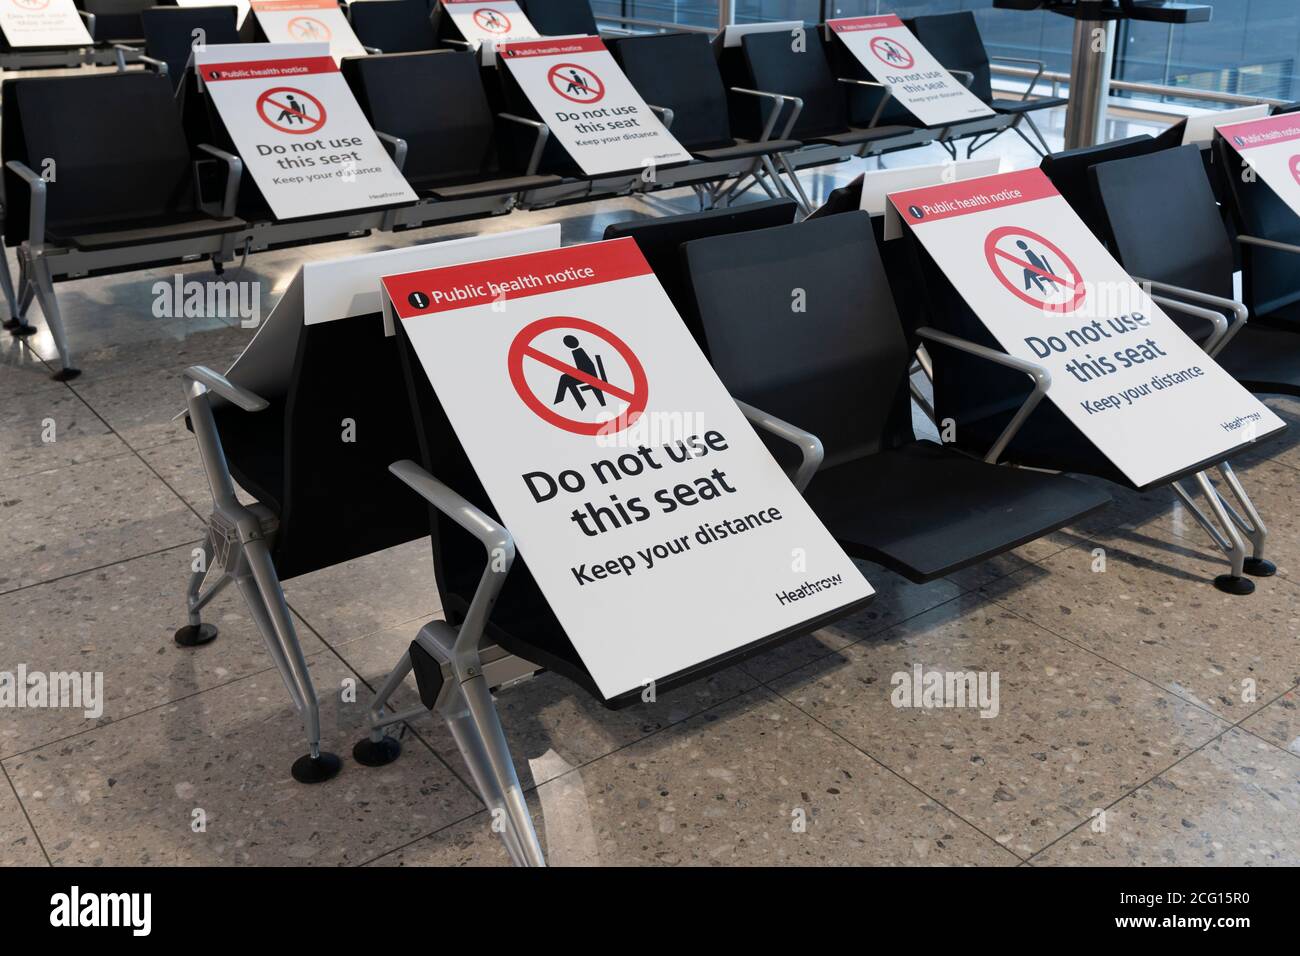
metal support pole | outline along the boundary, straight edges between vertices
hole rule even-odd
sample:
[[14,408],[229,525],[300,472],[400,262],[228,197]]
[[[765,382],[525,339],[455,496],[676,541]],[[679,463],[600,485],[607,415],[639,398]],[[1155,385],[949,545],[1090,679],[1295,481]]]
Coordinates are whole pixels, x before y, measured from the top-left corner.
[[719,33],[725,31],[726,27],[734,23],[734,5],[733,0],[718,0],[718,29]]
[[1065,149],[1072,149],[1093,145],[1104,140],[1106,112],[1114,50],[1115,21],[1081,20],[1075,22],[1069,97],[1065,126]]

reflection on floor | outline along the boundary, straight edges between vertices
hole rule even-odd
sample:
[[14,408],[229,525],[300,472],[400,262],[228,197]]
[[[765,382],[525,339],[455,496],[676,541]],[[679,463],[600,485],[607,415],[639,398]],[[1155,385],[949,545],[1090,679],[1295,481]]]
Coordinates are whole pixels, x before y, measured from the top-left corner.
[[[1221,568],[1208,540],[1169,494],[1127,495],[1086,522],[948,579],[917,587],[876,567],[863,568],[881,596],[866,613],[629,711],[607,712],[559,678],[548,674],[500,695],[499,705],[551,863],[1300,864],[1300,596],[1291,559],[1300,537],[1294,504],[1300,473],[1297,439],[1284,437],[1239,465],[1269,524],[1278,573],[1249,598],[1226,597],[1207,583]],[[38,336],[0,343],[0,671],[102,671],[103,711],[0,708],[0,864],[498,864],[506,861],[449,735],[430,718],[408,726],[402,760],[379,770],[346,761],[341,777],[321,787],[297,786],[287,772],[301,745],[297,720],[237,594],[223,594],[209,611],[222,637],[201,650],[180,650],[171,639],[208,496],[191,437],[174,418],[183,401],[178,372],[196,362],[224,369],[253,334],[231,319],[153,317],[154,282],[172,282],[174,268],[63,284],[59,291],[85,374],[69,386],[48,380],[54,349],[37,311]],[[425,541],[291,581],[286,589],[317,684],[328,745],[347,755],[370,692],[437,605]],[[301,261],[559,220],[567,243],[598,238],[607,222],[694,208],[690,194],[608,202],[254,256],[232,278],[259,283],[264,315]],[[997,714],[892,705],[893,676],[920,670],[998,673]],[[804,177],[818,198],[862,169],[861,162]],[[1013,168],[1037,164],[1025,144],[1008,135],[989,148]],[[886,159],[890,165],[941,160],[933,146]],[[1288,419],[1300,420],[1300,402],[1269,400]],[[1059,145],[1060,111],[1043,128]]]

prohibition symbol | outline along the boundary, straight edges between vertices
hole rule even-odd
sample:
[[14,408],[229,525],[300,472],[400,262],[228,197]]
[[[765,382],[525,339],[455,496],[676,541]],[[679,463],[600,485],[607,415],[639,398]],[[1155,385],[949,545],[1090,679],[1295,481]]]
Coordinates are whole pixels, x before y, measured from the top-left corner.
[[555,64],[548,72],[547,79],[553,90],[566,99],[581,104],[597,103],[605,94],[604,84],[597,75],[587,68],[571,63]]
[[985,240],[984,249],[987,262],[1000,283],[1021,300],[1045,311],[1058,313],[1075,311],[1084,303],[1086,288],[1079,270],[1062,250],[1048,239],[1030,230],[1013,226],[1003,226],[991,231]]
[[312,133],[320,129],[326,121],[326,112],[322,103],[310,94],[298,89],[286,87],[276,87],[265,91],[257,98],[256,105],[258,116],[270,126],[280,132],[299,135]]
[[328,41],[332,39],[332,34],[328,26],[320,20],[307,16],[298,16],[290,19],[286,25],[286,29],[290,36],[301,42],[320,41]]
[[511,23],[505,13],[486,7],[474,11],[472,17],[475,23],[486,32],[501,34],[508,32],[511,27]]
[[1288,164],[1289,168],[1294,180],[1300,185],[1300,154],[1291,157]]
[[[571,433],[593,436],[617,433],[633,425],[645,410],[648,397],[648,383],[643,366],[627,344],[612,332],[593,322],[570,316],[552,316],[532,322],[519,331],[509,347],[507,362],[511,383],[526,406],[546,422]],[[593,412],[616,407],[617,402],[625,406],[618,415],[609,419],[592,421],[563,414],[576,408],[580,412],[594,406]],[[624,387],[607,379],[615,377],[606,372],[606,359],[613,353],[626,365],[630,379]],[[558,377],[535,377],[531,383],[526,375],[525,360],[531,360],[558,373]],[[563,353],[553,344],[544,350],[536,344],[540,336],[557,329],[566,333],[561,340]],[[547,383],[539,395],[537,382]]]
[[24,10],[35,11],[44,9],[49,5],[49,0],[12,0],[14,6]]
[[902,70],[910,69],[915,63],[914,57],[903,45],[892,39],[884,36],[877,36],[870,41],[869,48],[876,57],[888,66]]

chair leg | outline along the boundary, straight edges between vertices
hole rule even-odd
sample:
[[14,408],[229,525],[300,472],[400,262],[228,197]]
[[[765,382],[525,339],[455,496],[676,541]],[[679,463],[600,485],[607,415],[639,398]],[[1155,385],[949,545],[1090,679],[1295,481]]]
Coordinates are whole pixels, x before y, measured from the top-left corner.
[[1228,515],[1222,500],[1205,472],[1197,472],[1195,478],[1210,507],[1214,519],[1205,514],[1179,482],[1173,482],[1172,487],[1194,518],[1206,531],[1228,559],[1231,566],[1231,573],[1214,578],[1214,586],[1223,592],[1235,595],[1250,595],[1255,589],[1254,582],[1243,575],[1246,556],[1245,546],[1235,524]]
[[1276,574],[1276,565],[1263,557],[1267,533],[1267,529],[1252,501],[1229,463],[1225,462],[1217,469],[1245,514],[1240,514],[1219,494],[1220,499],[1229,516],[1242,532],[1251,545],[1251,555],[1246,558],[1244,564],[1245,573],[1257,577],[1268,577]]
[[787,180],[796,193],[796,199],[806,215],[810,215],[813,210],[813,206],[796,171],[784,153],[778,153],[777,161],[786,174]]
[[61,360],[61,368],[51,376],[56,380],[61,381],[71,381],[82,373],[75,366],[61,316],[54,287],[47,263],[40,256],[30,263],[31,279],[35,287],[35,294],[48,324]]
[[334,777],[342,767],[337,755],[321,751],[319,705],[302,650],[266,542],[261,540],[243,542],[243,558],[252,577],[240,581],[241,589],[277,666],[303,721],[310,748],[309,753],[298,759],[292,767],[292,776],[301,783],[319,783]]
[[1045,138],[1029,114],[1022,114],[1024,120],[1027,124],[1038,140],[1042,147],[1041,155],[1046,156],[1052,152]]
[[24,315],[24,310],[20,309],[16,295],[7,256],[0,246],[0,291],[2,291],[9,314],[9,318],[4,321],[0,326],[9,331],[15,337],[27,336],[33,334],[37,331],[36,327],[26,322]]
[[1020,126],[1019,120],[1026,117],[1017,117],[1017,122],[1010,127],[1035,153],[1041,157],[1047,155],[1024,131]]
[[[353,749],[353,757],[364,766],[382,766],[393,762],[400,756],[401,746],[399,741],[385,733],[385,728],[405,716],[390,717],[385,710],[390,698],[413,668],[410,653],[408,649],[376,693],[368,712],[368,717],[371,729],[368,736],[357,743]],[[424,708],[420,708],[419,713],[423,713]]]
[[445,701],[439,708],[470,770],[481,796],[495,823],[500,820],[503,826],[501,834],[512,861],[518,866],[545,866],[545,861],[486,679],[480,674],[451,689]]
[[214,624],[202,622],[200,613],[203,607],[233,579],[225,568],[221,576],[205,594],[201,594],[201,587],[213,564],[215,549],[210,531],[202,545],[203,569],[192,572],[187,589],[186,599],[187,611],[187,625],[175,631],[174,640],[179,646],[194,647],[209,643],[218,636],[218,628]]

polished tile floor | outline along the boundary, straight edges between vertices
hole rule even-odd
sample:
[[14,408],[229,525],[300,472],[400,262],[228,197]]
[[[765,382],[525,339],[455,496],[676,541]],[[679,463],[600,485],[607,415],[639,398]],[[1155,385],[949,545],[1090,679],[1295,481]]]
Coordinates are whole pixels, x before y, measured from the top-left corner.
[[[1248,598],[1225,597],[1208,583],[1221,568],[1208,540],[1169,494],[1116,494],[1116,505],[1018,552],[922,587],[864,565],[880,597],[865,613],[628,711],[608,712],[560,678],[546,674],[500,695],[499,706],[541,837],[553,864],[1300,864],[1300,586],[1296,561],[1300,436],[1288,436],[1247,457],[1239,470],[1271,526],[1278,573]],[[102,671],[103,714],[88,718],[81,710],[0,708],[0,864],[503,864],[507,860],[448,732],[430,718],[404,728],[404,755],[395,765],[369,770],[350,759],[369,695],[425,620],[438,613],[427,541],[290,581],[285,588],[322,702],[326,744],[345,757],[342,775],[321,787],[295,785],[287,770],[302,748],[298,720],[237,594],[223,593],[206,615],[222,629],[219,641],[192,651],[171,642],[208,496],[191,437],[174,417],[183,405],[179,371],[196,362],[224,369],[252,335],[231,320],[153,318],[151,287],[174,269],[62,284],[60,296],[85,374],[68,386],[51,381],[49,332],[0,343],[0,671]],[[424,241],[559,220],[567,243],[597,237],[609,221],[692,208],[688,195],[595,204],[425,231],[403,240]],[[892,675],[916,669],[998,674],[997,713],[892,706]],[[390,235],[253,256],[235,278],[259,281],[264,315],[301,262],[394,245]],[[995,145],[1010,166],[1031,166],[1036,158],[1010,135]],[[858,171],[841,168],[805,180],[819,196]],[[934,148],[888,159],[890,165],[941,159]],[[1300,421],[1300,402],[1269,400],[1285,417]],[[1059,144],[1061,115],[1046,124]],[[417,701],[408,685],[398,706]]]

